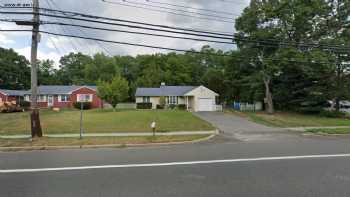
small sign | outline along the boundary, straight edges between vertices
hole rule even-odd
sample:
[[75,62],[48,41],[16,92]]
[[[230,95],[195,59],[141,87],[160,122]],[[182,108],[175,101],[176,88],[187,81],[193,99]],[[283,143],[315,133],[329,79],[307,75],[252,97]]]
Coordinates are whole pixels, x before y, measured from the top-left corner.
[[152,122],[151,124],[151,128],[154,129],[156,128],[156,122]]

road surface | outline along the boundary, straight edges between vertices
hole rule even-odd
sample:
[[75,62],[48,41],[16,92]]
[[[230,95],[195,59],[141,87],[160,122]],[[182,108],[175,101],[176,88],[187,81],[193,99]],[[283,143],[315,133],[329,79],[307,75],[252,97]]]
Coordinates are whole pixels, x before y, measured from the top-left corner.
[[0,196],[13,197],[75,197],[79,196],[88,197],[112,196],[123,197],[153,196],[157,197],[172,196],[201,196],[205,197],[260,196],[272,197],[277,196],[305,197],[314,196],[335,196],[346,197],[350,196],[350,138],[303,136],[299,134],[263,127],[255,129],[254,123],[244,122],[238,117],[232,117],[218,113],[205,113],[199,115],[221,128],[225,133],[207,142],[193,144],[170,146],[115,149],[100,149],[66,150],[19,152],[6,152],[0,153]]

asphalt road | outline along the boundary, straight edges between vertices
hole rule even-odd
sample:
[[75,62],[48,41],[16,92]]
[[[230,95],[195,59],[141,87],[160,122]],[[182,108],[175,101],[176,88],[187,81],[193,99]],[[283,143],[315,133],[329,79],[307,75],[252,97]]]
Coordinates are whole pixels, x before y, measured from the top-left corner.
[[[242,121],[236,117],[229,118],[225,116],[226,123],[221,123],[225,133],[207,142],[186,145],[134,148],[112,149],[57,150],[53,151],[13,152],[0,152],[0,197],[74,197],[81,196],[86,197],[143,196],[201,196],[205,197],[220,196],[230,197],[235,196],[279,196],[316,196],[343,196],[350,197],[350,154],[350,138],[305,136],[280,130],[251,129],[243,131],[234,126],[241,127]],[[217,124],[222,114],[199,114],[213,119],[212,123]],[[3,171],[17,169],[42,170],[32,172],[28,171],[20,172],[16,170],[12,172]],[[87,167],[83,169],[74,169],[69,167]],[[233,124],[234,128],[230,128],[228,124]],[[335,156],[340,154],[347,154],[342,156]],[[323,157],[314,157],[318,155]]]

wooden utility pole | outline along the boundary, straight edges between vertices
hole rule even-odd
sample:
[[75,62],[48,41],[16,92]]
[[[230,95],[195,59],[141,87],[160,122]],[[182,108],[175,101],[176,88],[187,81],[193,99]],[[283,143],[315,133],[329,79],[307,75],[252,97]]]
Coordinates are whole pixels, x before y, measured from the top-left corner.
[[34,12],[33,21],[32,41],[31,50],[31,105],[32,109],[31,118],[31,131],[32,137],[42,137],[42,131],[40,122],[40,118],[38,106],[37,102],[38,86],[37,72],[38,68],[37,53],[38,50],[39,36],[40,17],[39,12],[39,0],[33,0],[33,14]]

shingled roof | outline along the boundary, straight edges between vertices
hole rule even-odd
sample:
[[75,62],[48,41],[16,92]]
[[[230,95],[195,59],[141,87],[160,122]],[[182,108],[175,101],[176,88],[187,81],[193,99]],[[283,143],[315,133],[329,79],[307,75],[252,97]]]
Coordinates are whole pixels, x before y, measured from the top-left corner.
[[185,94],[198,87],[199,86],[162,86],[159,88],[137,88],[135,96],[137,97],[144,96],[184,96]]
[[[68,86],[54,85],[50,85],[48,86],[39,86],[38,89],[38,94],[47,95],[53,95],[66,94],[70,94],[71,92],[81,88],[86,87],[93,90],[97,91],[97,87],[95,86]],[[25,94],[31,94],[30,90]]]
[[22,96],[28,91],[22,90],[10,90],[0,89],[0,92],[8,96]]

